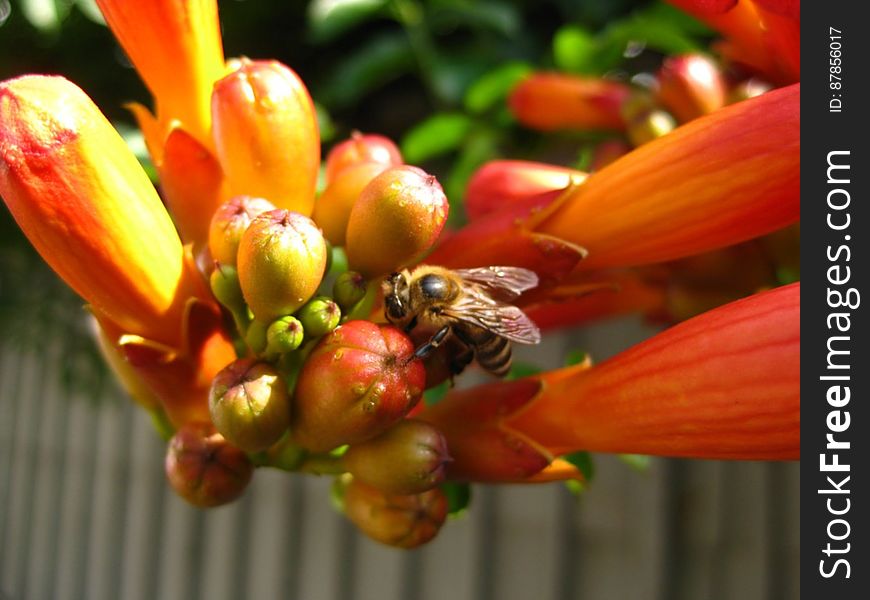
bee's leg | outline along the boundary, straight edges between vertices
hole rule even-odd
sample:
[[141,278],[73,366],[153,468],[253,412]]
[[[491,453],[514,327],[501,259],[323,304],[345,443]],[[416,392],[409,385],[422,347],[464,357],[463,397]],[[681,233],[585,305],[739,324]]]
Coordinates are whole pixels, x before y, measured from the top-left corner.
[[451,331],[450,325],[445,325],[434,334],[427,343],[423,344],[417,349],[409,360],[420,359],[425,359],[435,351],[447,338]]

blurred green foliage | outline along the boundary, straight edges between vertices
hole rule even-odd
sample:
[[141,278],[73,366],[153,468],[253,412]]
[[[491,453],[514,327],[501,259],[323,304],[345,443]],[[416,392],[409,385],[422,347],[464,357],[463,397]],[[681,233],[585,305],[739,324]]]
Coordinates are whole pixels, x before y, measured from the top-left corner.
[[[551,69],[626,79],[658,64],[661,55],[703,47],[711,32],[667,5],[647,0],[317,0],[302,3],[271,0],[221,0],[219,4],[226,55],[277,59],[293,67],[308,84],[317,104],[324,142],[338,141],[354,129],[385,134],[399,141],[407,159],[438,175],[454,206],[450,216],[455,223],[462,218],[461,203],[466,182],[477,167],[494,157],[537,158],[575,166],[589,156],[583,143],[601,139],[577,134],[541,136],[517,126],[504,106],[510,89],[532,70]],[[32,72],[62,74],[82,87],[120,129],[146,164],[143,145],[123,104],[132,100],[150,104],[149,94],[103,23],[92,0],[0,0],[0,80]],[[0,213],[0,335],[30,346],[42,339],[41,327],[52,330],[59,323],[73,328],[67,339],[85,339],[80,301],[54,278],[22,238],[4,208]]]

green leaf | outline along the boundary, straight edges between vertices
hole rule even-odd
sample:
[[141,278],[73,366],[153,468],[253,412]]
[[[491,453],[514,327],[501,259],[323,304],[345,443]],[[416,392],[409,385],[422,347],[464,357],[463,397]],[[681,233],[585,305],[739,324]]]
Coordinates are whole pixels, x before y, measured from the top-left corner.
[[568,72],[593,74],[598,72],[596,61],[598,49],[598,43],[595,37],[587,29],[574,25],[567,25],[558,30],[553,39],[553,49],[554,61],[557,69]]
[[60,27],[61,22],[66,18],[70,11],[71,5],[71,0],[22,0],[21,5],[22,13],[27,21],[38,30],[44,33],[51,33],[57,31]]
[[331,109],[347,107],[372,90],[411,70],[416,64],[407,38],[402,31],[380,35],[370,40],[336,68],[323,86],[315,96]]
[[464,213],[461,209],[467,184],[473,174],[480,166],[498,155],[497,141],[490,131],[478,128],[469,135],[457,158],[453,162],[453,166],[444,181],[444,188],[451,204],[451,209],[448,219],[448,225],[458,227],[463,225]]
[[576,349],[568,352],[565,359],[565,366],[573,366],[581,363],[585,361],[590,355],[585,351]]
[[469,117],[461,113],[439,113],[428,118],[411,129],[403,138],[400,145],[402,154],[406,161],[411,164],[418,163],[445,154],[458,148],[465,139],[471,127],[472,123]]
[[314,103],[321,142],[328,142],[335,138],[336,132],[335,127],[328,110],[324,106],[317,102]]
[[466,108],[473,113],[483,113],[495,105],[503,102],[515,85],[533,70],[530,64],[523,62],[509,62],[486,73],[470,86],[465,95],[464,102]]
[[519,34],[522,24],[521,16],[516,7],[504,2],[480,0],[473,2],[465,0],[437,0],[429,3],[427,18],[434,30],[448,30],[458,26],[463,26],[476,30],[489,30],[509,38]]
[[451,387],[450,381],[446,380],[440,384],[425,391],[423,395],[423,401],[426,406],[433,406],[442,400],[448,393]]
[[105,25],[105,19],[97,6],[95,0],[75,0],[75,3],[80,12],[88,19],[93,22],[98,24]]
[[520,362],[514,362],[508,374],[505,378],[507,380],[514,380],[538,374],[542,372],[542,369],[532,364]]
[[471,498],[471,487],[468,483],[446,482],[441,484],[441,489],[447,498],[448,506],[448,515],[452,517],[457,517],[463,514],[470,504]]
[[308,7],[308,22],[311,39],[316,43],[321,43],[333,40],[350,29],[366,21],[383,15],[389,0],[313,0]]
[[652,457],[647,455],[635,454],[619,454],[619,459],[630,467],[638,471],[644,472],[648,469],[652,462]]
[[592,455],[588,452],[584,451],[578,451],[561,457],[575,466],[579,469],[585,478],[587,483],[592,481],[594,477],[595,471],[594,463]]

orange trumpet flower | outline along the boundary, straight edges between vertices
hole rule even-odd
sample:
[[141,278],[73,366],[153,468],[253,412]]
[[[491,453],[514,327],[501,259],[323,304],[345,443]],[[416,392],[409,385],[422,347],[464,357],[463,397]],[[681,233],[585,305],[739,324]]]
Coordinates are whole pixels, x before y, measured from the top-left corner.
[[800,454],[800,284],[794,284],[731,303],[672,328],[596,366],[580,365],[513,382],[500,382],[450,393],[443,401],[416,416],[432,423],[445,434],[453,461],[447,473],[457,479],[512,480],[522,473],[531,476],[557,456],[580,450],[723,459],[769,460],[798,459]]

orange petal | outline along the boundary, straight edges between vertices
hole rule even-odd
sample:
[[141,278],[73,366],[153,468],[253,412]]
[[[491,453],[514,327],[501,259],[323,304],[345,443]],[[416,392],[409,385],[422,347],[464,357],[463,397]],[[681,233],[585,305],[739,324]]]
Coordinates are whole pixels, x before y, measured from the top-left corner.
[[468,481],[513,481],[524,480],[543,470],[552,461],[553,456],[529,438],[504,428],[502,424],[506,416],[522,408],[538,394],[541,388],[540,381],[527,379],[513,382],[498,382],[463,390],[454,390],[442,401],[418,414],[416,418],[430,422],[445,436],[452,461],[447,467],[447,475],[450,479]]
[[199,294],[200,277],[187,267],[179,237],[157,194],[135,157],[91,100],[77,86],[60,77],[26,76],[0,83],[0,192],[20,227],[50,266],[85,300],[128,332],[138,334],[172,345],[180,343],[184,307],[188,298]]
[[543,391],[521,413],[505,418],[504,425],[537,442],[555,454],[581,450],[727,459],[772,460],[800,458],[800,284],[796,283],[726,305],[674,327],[588,370],[563,369],[542,375]]
[[125,358],[128,369],[123,383],[131,390],[147,389],[160,401],[162,408],[172,425],[177,428],[189,422],[210,422],[208,402],[208,392],[213,378],[219,371],[236,358],[232,344],[223,329],[222,317],[213,305],[192,300],[188,305],[184,328],[185,334],[184,344],[178,349],[169,348],[144,337],[128,335],[110,321],[98,317],[101,327],[114,350]]
[[212,111],[217,155],[227,179],[230,195],[247,195],[263,197],[279,207],[311,215],[320,160],[320,143],[314,105],[304,84],[292,70],[276,61],[253,61],[242,59],[237,69],[216,83],[212,100]]
[[224,72],[224,61],[216,0],[153,0],[142,2],[131,2],[124,0],[97,0],[98,5],[112,31],[156,100],[160,122],[166,125],[172,120],[177,120],[202,143],[209,145],[210,119],[210,100],[212,85]]
[[218,162],[208,149],[182,128],[176,126],[168,135],[163,152],[163,160],[159,168],[161,187],[169,209],[184,241],[193,243],[197,250],[207,242],[210,219],[221,203],[224,191],[222,171]]
[[624,123],[621,113],[622,104],[630,93],[630,88],[622,83],[600,79],[592,79],[554,73],[539,73],[532,75],[518,84],[511,93],[508,101],[511,111],[522,124],[535,129],[544,130],[571,129],[624,129]]
[[577,268],[586,269],[644,264],[665,261],[729,245],[762,235],[799,220],[800,144],[800,85],[796,84],[719,110],[697,119],[628,154],[588,177],[584,183],[566,192],[568,197],[534,228],[536,232],[548,234],[586,248],[590,254]]
[[704,55],[696,53],[675,56],[666,58],[658,74],[659,87],[656,94],[659,100],[682,122],[687,122],[699,116],[713,112],[724,106],[726,98],[724,77],[716,63]]
[[472,220],[505,207],[508,204],[547,192],[565,189],[572,181],[579,184],[585,177],[584,173],[570,168],[529,161],[509,160],[495,160],[487,163],[477,170],[468,183],[464,205],[468,218]]

